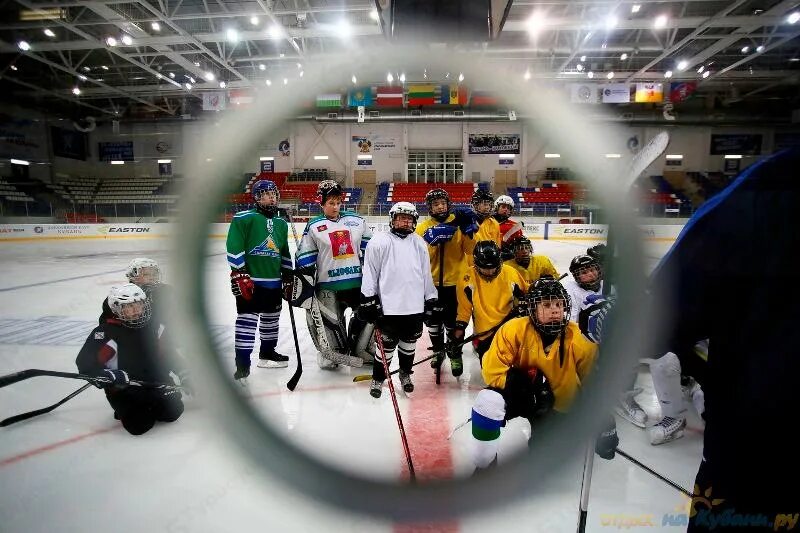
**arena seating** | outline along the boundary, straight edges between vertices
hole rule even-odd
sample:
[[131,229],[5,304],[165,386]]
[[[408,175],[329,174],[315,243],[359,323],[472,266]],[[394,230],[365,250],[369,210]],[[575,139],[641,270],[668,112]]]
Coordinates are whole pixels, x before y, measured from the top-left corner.
[[393,204],[400,201],[414,203],[420,212],[427,212],[427,206],[425,202],[425,196],[430,189],[441,188],[448,192],[453,205],[462,206],[470,205],[473,193],[479,187],[487,189],[489,184],[483,183],[479,184],[473,183],[390,183],[384,182],[377,187],[376,202],[381,209],[387,209]]
[[0,199],[15,202],[34,202],[35,199],[20,191],[13,185],[4,180],[0,179]]
[[632,188],[637,191],[642,204],[639,208],[640,213],[645,215],[678,214],[690,214],[691,210],[691,202],[687,197],[672,187],[663,176],[647,176],[639,179]]

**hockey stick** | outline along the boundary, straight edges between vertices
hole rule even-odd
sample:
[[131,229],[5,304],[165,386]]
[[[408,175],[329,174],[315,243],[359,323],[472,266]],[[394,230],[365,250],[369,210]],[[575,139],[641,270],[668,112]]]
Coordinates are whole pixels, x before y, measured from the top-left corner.
[[18,422],[51,412],[55,409],[89,388],[93,386],[91,382],[86,384],[51,406],[13,416],[0,421],[0,427],[5,427]]
[[[297,366],[296,370],[286,385],[289,391],[294,391],[298,383],[303,371],[296,326],[293,310],[293,307],[290,302],[289,307],[289,313],[293,336],[296,352]],[[299,248],[299,243],[296,230],[290,210],[286,209],[286,213],[288,222],[292,230],[294,240],[296,248]]]
[[629,455],[619,448],[617,447],[615,451],[618,454],[627,459],[635,465],[641,468],[657,478],[671,486],[673,488],[682,493],[691,499],[694,495],[691,492],[645,465]]
[[392,378],[389,369],[388,361],[385,353],[380,330],[376,326],[374,334],[381,358],[385,374],[388,380],[388,385],[399,429],[406,458],[411,482],[416,481],[416,476],[403,424],[398,405]]
[[[102,376],[92,376],[83,374],[54,371],[38,369],[29,369],[0,377],[0,388],[28,379],[42,376],[84,380],[95,386],[113,384],[113,379]],[[182,386],[171,384],[153,382],[149,382],[131,379],[129,385],[139,386],[149,388],[162,388],[170,390],[175,389],[183,389]]]
[[[444,285],[443,287],[444,252],[446,241],[441,243],[439,250],[439,284],[438,289],[443,291]],[[441,367],[443,363],[443,359],[435,367],[435,382],[438,386],[441,382]],[[446,329],[443,320],[441,325],[442,331],[442,337],[446,336]]]
[[584,533],[588,514],[588,505],[593,467],[594,448],[591,444],[587,446],[582,479],[579,507],[579,521],[577,529],[578,533]]

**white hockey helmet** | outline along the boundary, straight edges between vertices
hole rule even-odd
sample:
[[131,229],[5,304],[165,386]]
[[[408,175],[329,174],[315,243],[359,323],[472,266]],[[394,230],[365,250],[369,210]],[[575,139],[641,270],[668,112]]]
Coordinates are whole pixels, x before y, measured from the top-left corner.
[[142,288],[132,283],[112,287],[108,295],[108,302],[109,306],[116,318],[120,320],[125,326],[132,328],[141,328],[150,320],[152,312],[150,302],[146,294]]
[[129,281],[144,288],[148,288],[161,283],[161,271],[157,262],[149,258],[134,258],[129,264],[126,272],[126,276]]
[[[403,237],[415,231],[419,215],[415,205],[409,202],[396,202],[390,209],[390,227],[392,232]],[[396,216],[401,214],[409,215],[413,218],[413,222],[411,228],[395,228],[394,223]]]
[[494,204],[495,212],[500,205],[506,205],[510,206],[511,210],[513,211],[515,205],[513,200],[510,196],[506,195],[501,195],[495,200]]

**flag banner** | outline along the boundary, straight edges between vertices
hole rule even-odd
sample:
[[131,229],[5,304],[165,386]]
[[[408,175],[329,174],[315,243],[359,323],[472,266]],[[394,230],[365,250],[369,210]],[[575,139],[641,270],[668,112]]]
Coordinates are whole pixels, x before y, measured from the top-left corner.
[[635,102],[638,103],[659,103],[663,101],[663,83],[636,83]]
[[202,92],[202,109],[205,111],[217,111],[224,110],[226,107],[225,93],[220,91],[215,91],[211,92]]
[[63,129],[51,126],[51,135],[53,148],[53,152],[55,156],[80,160],[86,160],[88,153],[88,135],[85,133]]
[[134,143],[131,141],[125,141],[121,142],[98,142],[98,157],[99,161],[110,161],[114,160],[129,161],[134,161]]
[[348,91],[348,107],[372,106],[373,100],[372,87],[361,87]]
[[630,84],[620,83],[618,84],[608,84],[601,86],[602,102],[605,103],[626,103],[630,102]]
[[696,90],[697,82],[691,81],[689,82],[672,83],[670,91],[670,101],[674,103],[678,103],[685,100]]
[[431,105],[435,103],[436,86],[432,85],[410,85],[408,89],[408,106]]
[[376,88],[376,98],[378,107],[402,107],[404,99],[402,87],[382,87],[380,86]]
[[455,84],[450,85],[442,85],[437,87],[437,103],[445,105],[466,105],[467,101],[467,91],[466,87]]
[[469,149],[468,154],[520,154],[520,134],[469,134],[468,143]]
[[342,101],[341,94],[324,94],[316,96],[316,106],[319,108],[335,108],[337,109],[341,107]]
[[595,104],[599,102],[598,94],[598,88],[597,84],[591,83],[575,83],[570,85],[571,103],[578,103]]
[[254,100],[252,92],[248,90],[231,90],[229,93],[229,103],[233,106],[239,106],[252,104]]
[[499,102],[497,98],[493,93],[486,91],[473,91],[470,98],[469,102],[471,106],[496,106]]

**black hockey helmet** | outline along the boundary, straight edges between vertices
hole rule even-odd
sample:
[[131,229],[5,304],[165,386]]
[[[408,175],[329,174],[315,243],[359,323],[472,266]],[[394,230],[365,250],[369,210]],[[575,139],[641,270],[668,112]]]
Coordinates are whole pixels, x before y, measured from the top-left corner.
[[476,212],[478,211],[477,207],[481,202],[488,201],[490,204],[492,210],[494,208],[493,201],[494,203],[494,198],[492,194],[487,190],[483,188],[479,187],[473,192],[471,201],[473,208]]
[[[485,278],[492,279],[498,275],[502,267],[501,251],[494,241],[484,240],[477,243],[473,251],[474,264],[479,274]],[[493,272],[490,274],[486,274],[481,270]]]
[[[567,292],[560,282],[549,276],[540,278],[530,287],[526,297],[529,316],[536,330],[545,336],[556,336],[563,332],[569,320],[571,311],[571,302]],[[563,308],[559,314],[559,318],[555,320],[545,321],[540,320],[537,312],[539,304],[545,304],[545,309],[556,304],[561,299]]]
[[[429,214],[438,221],[441,222],[445,220],[450,214],[452,205],[449,195],[444,189],[436,188],[428,191],[425,196],[425,202],[427,206]],[[440,199],[445,199],[447,206],[446,213],[435,215],[431,212],[433,202]]]
[[519,250],[526,250],[530,253],[532,253],[532,243],[526,236],[522,236],[515,239],[510,243],[511,248],[515,253]]
[[594,258],[601,264],[605,263],[607,249],[606,244],[600,243],[588,248],[586,254]]
[[[603,277],[602,267],[599,261],[595,258],[589,255],[581,254],[574,257],[571,261],[569,269],[579,287],[586,290],[593,291],[598,291]],[[580,279],[582,273],[592,269],[596,269],[596,274],[594,281],[585,282]]]
[[329,196],[336,196],[343,197],[343,190],[340,184],[334,180],[325,180],[320,182],[317,189],[317,195],[320,205],[325,204]]

